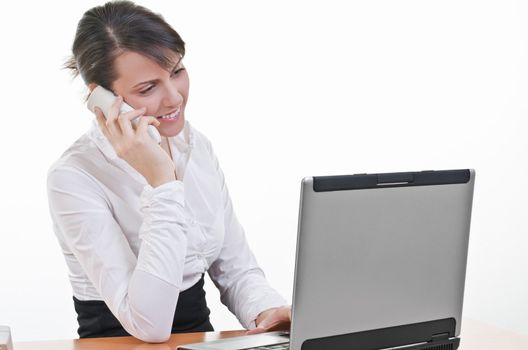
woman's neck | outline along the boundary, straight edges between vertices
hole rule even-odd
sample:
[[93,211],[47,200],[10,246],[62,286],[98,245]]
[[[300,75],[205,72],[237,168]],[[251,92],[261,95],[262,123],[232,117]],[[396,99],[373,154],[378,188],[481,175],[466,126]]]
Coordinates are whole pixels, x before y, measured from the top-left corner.
[[167,137],[162,136],[161,141],[161,147],[167,152],[171,159],[172,159],[172,154],[169,141]]

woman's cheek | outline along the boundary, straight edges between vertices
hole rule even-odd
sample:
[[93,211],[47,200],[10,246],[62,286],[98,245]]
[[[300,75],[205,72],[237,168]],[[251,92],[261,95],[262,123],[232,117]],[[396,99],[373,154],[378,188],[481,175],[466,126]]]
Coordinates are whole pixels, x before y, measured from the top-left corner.
[[158,110],[158,108],[156,104],[150,99],[145,99],[139,104],[143,107],[146,107],[146,116],[157,116]]

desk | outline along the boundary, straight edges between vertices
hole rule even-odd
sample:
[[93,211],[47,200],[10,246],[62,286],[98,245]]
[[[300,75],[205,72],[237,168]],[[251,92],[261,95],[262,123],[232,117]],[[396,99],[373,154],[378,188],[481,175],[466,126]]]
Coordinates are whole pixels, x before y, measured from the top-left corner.
[[[14,343],[14,350],[126,350],[174,350],[179,345],[209,340],[213,340],[241,335],[245,333],[244,331],[225,331],[223,332],[191,333],[181,334],[173,334],[168,342],[161,344],[146,344],[132,337],[95,338],[89,339],[21,342]],[[499,349],[512,350],[524,350],[528,349],[528,337],[494,327],[475,320],[464,319],[462,325],[460,350],[495,350]]]

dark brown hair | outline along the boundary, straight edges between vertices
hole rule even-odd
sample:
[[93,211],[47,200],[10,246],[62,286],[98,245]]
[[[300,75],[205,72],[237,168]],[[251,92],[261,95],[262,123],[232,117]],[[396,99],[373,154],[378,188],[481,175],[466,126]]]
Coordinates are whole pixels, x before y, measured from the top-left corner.
[[160,14],[156,14],[144,7],[137,5],[130,1],[110,1],[103,5],[95,7],[85,12],[78,25],[72,49],[73,54],[64,64],[63,68],[71,70],[74,78],[80,74],[86,84],[94,83],[112,91],[112,84],[118,77],[114,64],[114,60],[125,51],[132,51],[143,55],[153,60],[163,67],[168,70],[174,67],[174,52],[183,57],[185,53],[185,44],[179,35],[163,18]]

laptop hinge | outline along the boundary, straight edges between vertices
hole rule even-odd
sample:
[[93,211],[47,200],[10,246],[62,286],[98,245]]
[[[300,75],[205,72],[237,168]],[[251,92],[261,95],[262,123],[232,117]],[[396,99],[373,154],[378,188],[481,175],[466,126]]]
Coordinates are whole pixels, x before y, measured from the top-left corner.
[[441,333],[432,335],[432,338],[429,342],[401,348],[403,350],[454,350],[458,349],[460,342],[460,338],[456,337],[450,337],[448,333]]
[[433,342],[437,341],[441,341],[444,340],[449,339],[449,333],[447,332],[444,333],[434,334],[433,333],[431,341]]
[[449,318],[418,323],[351,333],[319,338],[307,339],[302,342],[301,350],[318,350],[322,349],[329,350],[380,350],[384,349],[421,350],[457,350],[461,338],[455,337],[456,321],[454,318]]

